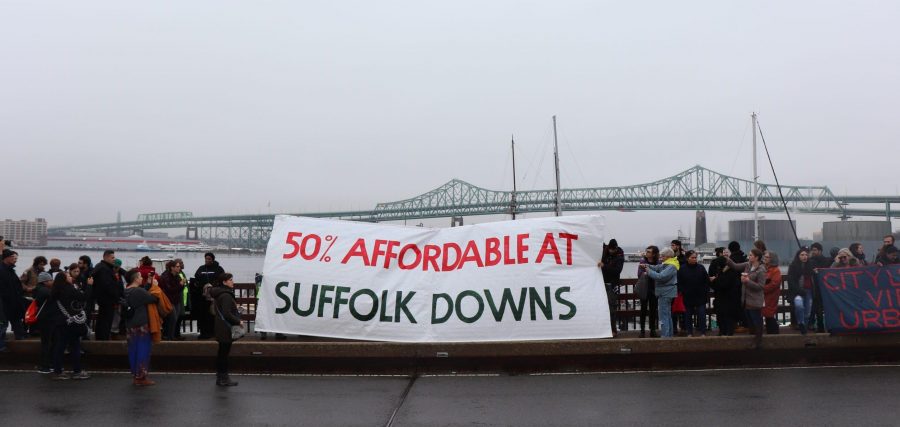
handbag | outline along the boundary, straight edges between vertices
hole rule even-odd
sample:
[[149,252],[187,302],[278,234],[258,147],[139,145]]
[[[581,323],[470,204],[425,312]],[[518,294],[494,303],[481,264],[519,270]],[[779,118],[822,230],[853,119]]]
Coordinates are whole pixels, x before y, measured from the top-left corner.
[[32,300],[26,311],[24,318],[24,323],[27,325],[32,325],[36,324],[46,302],[39,307],[38,308],[37,300]]
[[685,313],[686,309],[684,302],[683,295],[680,293],[678,293],[672,304],[672,313],[678,314],[679,313]]
[[239,339],[244,336],[246,332],[242,325],[231,325],[224,317],[219,308],[217,304],[213,303],[218,313],[220,318],[226,325],[230,325],[231,329],[231,338],[233,341]]
[[637,295],[640,300],[646,300],[648,296],[649,284],[649,274],[643,274],[638,278],[637,282],[634,287],[634,291]]

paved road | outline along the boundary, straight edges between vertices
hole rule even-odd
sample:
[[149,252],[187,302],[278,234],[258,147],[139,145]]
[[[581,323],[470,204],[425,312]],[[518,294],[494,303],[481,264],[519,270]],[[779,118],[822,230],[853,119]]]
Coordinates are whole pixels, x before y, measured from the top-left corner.
[[158,386],[134,389],[127,374],[97,374],[88,381],[55,382],[36,373],[0,372],[0,409],[5,425],[96,425],[250,425],[385,426],[400,405],[392,421],[395,426],[507,425],[512,426],[581,425],[900,425],[900,412],[896,408],[896,391],[900,385],[900,367],[846,367],[824,368],[530,376],[426,377],[415,379],[404,401],[402,397],[411,381],[401,377],[305,377],[238,376],[241,386],[227,389],[215,388],[213,375],[157,375]]

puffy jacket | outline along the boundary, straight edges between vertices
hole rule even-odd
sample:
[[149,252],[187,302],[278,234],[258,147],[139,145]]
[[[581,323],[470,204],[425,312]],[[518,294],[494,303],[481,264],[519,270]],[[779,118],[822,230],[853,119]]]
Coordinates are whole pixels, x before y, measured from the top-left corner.
[[669,258],[661,264],[647,266],[647,273],[655,282],[655,291],[657,297],[675,298],[677,295],[677,273],[680,265],[676,258]]

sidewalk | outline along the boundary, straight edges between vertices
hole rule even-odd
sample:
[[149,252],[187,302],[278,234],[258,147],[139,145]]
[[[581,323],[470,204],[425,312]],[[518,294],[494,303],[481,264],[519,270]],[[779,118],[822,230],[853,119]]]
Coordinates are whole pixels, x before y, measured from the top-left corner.
[[[285,341],[260,340],[255,336],[245,337],[233,345],[230,358],[231,369],[236,372],[329,374],[393,374],[402,375],[456,373],[510,373],[647,370],[843,364],[900,363],[900,334],[832,336],[828,334],[799,335],[784,327],[781,335],[764,335],[762,350],[750,350],[752,336],[659,338],[631,338],[632,332],[627,332],[614,339],[469,343],[394,343],[329,340],[309,337],[290,337]],[[197,341],[194,334],[187,341],[155,343],[152,350],[152,366],[155,371],[208,372],[213,370],[217,344],[214,340]],[[84,341],[86,354],[82,360],[88,370],[128,370],[126,341]],[[34,369],[41,348],[38,337],[21,341],[8,341],[10,352],[0,354],[0,369]]]

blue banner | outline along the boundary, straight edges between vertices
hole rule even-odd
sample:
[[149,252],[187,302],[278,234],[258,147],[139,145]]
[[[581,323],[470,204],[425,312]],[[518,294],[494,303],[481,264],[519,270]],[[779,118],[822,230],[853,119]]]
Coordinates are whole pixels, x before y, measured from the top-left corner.
[[877,266],[845,268],[818,269],[817,286],[821,293],[827,329],[834,333],[857,333],[900,332],[900,265],[891,265],[883,267]]

